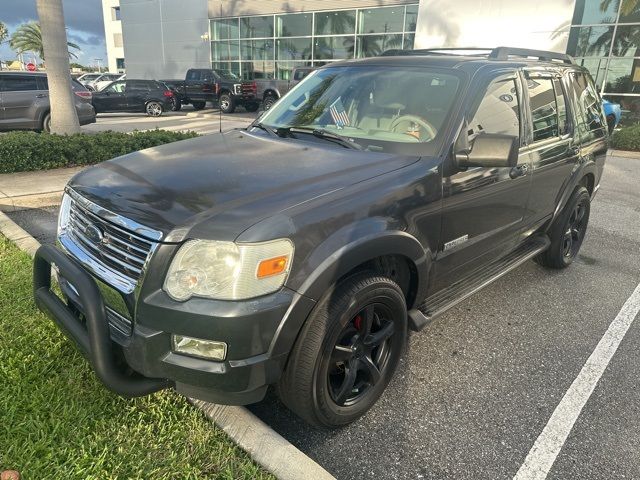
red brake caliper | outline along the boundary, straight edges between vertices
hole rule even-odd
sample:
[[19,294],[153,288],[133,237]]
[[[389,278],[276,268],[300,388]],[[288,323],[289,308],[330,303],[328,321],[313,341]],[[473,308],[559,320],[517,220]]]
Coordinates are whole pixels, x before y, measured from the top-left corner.
[[361,329],[362,318],[361,315],[357,315],[354,319],[354,325],[358,331],[359,330]]

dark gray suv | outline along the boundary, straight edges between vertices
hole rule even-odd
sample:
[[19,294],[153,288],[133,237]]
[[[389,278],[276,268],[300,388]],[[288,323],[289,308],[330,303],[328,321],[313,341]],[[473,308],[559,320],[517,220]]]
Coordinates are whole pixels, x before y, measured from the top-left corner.
[[[0,72],[0,130],[39,130],[50,131],[50,107],[47,77],[44,73],[10,72]],[[72,88],[75,94],[75,102],[79,120],[81,125],[95,123],[96,119],[95,111],[91,103],[92,93],[75,80],[70,79]]]

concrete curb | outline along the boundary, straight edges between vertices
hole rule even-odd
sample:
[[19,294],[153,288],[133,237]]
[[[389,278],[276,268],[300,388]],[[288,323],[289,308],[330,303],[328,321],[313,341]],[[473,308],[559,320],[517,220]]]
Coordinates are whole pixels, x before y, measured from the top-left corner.
[[627,158],[639,159],[640,161],[640,152],[629,151],[623,150],[615,150],[611,149],[610,151],[609,149],[608,155],[613,156]]
[[[205,416],[221,429],[241,448],[247,452],[254,461],[281,480],[311,479],[316,480],[336,479],[310,458],[290,443],[249,411],[243,407],[219,405],[188,398],[193,405],[204,412]],[[33,257],[40,244],[37,240],[0,210],[0,233],[15,244],[20,249]]]
[[63,190],[58,191],[48,192],[12,197],[0,197],[0,212],[10,212],[34,208],[38,208],[56,205],[60,203],[63,192]]
[[302,479],[325,480],[336,479],[332,475],[277,433],[244,407],[219,405],[193,399],[189,399],[191,403],[199,408],[238,445],[250,455],[252,459],[278,478],[282,480],[295,480]]

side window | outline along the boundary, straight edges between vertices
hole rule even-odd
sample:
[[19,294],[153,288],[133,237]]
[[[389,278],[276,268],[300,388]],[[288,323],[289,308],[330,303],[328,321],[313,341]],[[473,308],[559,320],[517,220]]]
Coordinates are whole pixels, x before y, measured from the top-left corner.
[[579,126],[581,130],[586,132],[599,130],[605,127],[606,123],[603,117],[601,103],[594,87],[583,73],[572,72],[570,75],[573,94],[578,110],[576,113]]
[[569,124],[567,108],[566,103],[566,98],[562,84],[561,80],[557,78],[553,80],[554,88],[556,96],[556,100],[558,115],[558,134],[562,136],[569,133]]
[[496,81],[490,85],[472,120],[469,125],[469,131],[470,139],[481,133],[488,133],[505,134],[520,137],[520,118],[518,94],[515,81],[514,79]]
[[214,78],[212,72],[203,72],[201,77],[204,83],[212,83],[214,82]]
[[196,70],[191,70],[187,72],[187,75],[186,80],[191,81],[200,80],[200,71]]
[[104,90],[105,92],[116,93],[124,93],[125,91],[125,84],[124,80],[119,82],[115,82],[111,84]]
[[7,75],[3,77],[3,91],[31,91],[38,90],[37,80],[35,75]]
[[558,129],[558,112],[552,78],[532,78],[527,81],[528,87],[533,127],[533,142],[544,140],[559,136]]
[[37,82],[37,86],[38,90],[48,90],[48,80],[46,76],[39,76],[36,78]]

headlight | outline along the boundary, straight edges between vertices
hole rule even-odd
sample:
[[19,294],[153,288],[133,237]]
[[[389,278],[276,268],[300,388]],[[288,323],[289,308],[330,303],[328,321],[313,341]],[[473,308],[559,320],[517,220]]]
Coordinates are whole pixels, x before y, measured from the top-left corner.
[[69,225],[70,217],[71,198],[66,192],[63,196],[60,207],[59,212],[57,228],[57,237],[60,237],[61,234],[64,233],[68,226]]
[[241,300],[255,297],[276,291],[283,285],[290,270],[294,248],[292,242],[287,239],[280,239],[267,242],[251,244],[238,244],[231,242],[200,240],[190,240],[182,246],[172,261],[164,285],[164,289],[174,300],[183,301],[195,296],[225,300]]

